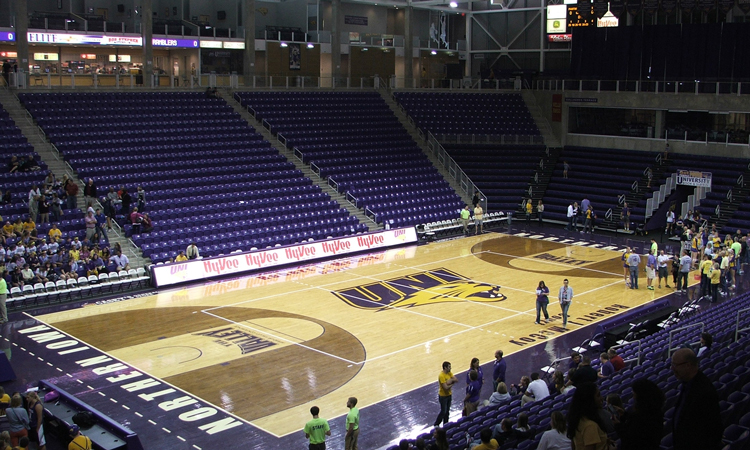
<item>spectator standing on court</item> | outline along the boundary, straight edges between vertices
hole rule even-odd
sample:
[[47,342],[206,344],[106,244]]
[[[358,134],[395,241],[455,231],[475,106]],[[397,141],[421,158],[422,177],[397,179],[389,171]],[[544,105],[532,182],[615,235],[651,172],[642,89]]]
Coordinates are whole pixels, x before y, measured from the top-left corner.
[[442,370],[438,376],[439,388],[439,397],[440,411],[433,426],[438,427],[442,423],[443,425],[447,424],[449,420],[450,408],[452,400],[452,386],[458,382],[457,378],[452,374],[450,362],[446,361],[442,363]]
[[634,250],[628,257],[627,262],[629,268],[630,278],[630,289],[638,289],[638,277],[639,273],[640,257]]
[[721,274],[721,271],[718,263],[714,263],[712,267],[709,272],[709,276],[711,287],[711,294],[713,303],[717,303],[719,299],[719,290]]
[[533,212],[533,207],[532,200],[533,199],[529,198],[525,201],[524,205],[526,216],[526,221],[527,225],[530,225],[531,221],[531,216]]
[[506,374],[507,364],[503,357],[503,351],[498,349],[495,353],[495,360],[493,364],[493,387],[495,392],[500,382],[505,382],[506,378],[505,379]]
[[474,209],[475,234],[483,233],[483,210],[480,204],[478,202]]
[[583,210],[584,218],[584,228],[583,233],[592,233],[594,228],[594,220],[596,216],[590,204],[588,208]]
[[688,282],[688,278],[689,274],[692,264],[692,259],[689,254],[687,250],[683,250],[682,255],[680,259],[680,268],[677,281],[676,290],[685,293],[687,292]]
[[316,406],[309,408],[313,418],[308,422],[306,424],[304,428],[305,437],[309,440],[308,450],[325,450],[326,448],[325,441],[327,436],[331,436],[330,428],[327,420],[320,418],[319,415],[320,409]]
[[470,214],[469,205],[467,205],[461,210],[460,215],[460,217],[463,228],[463,231],[464,235],[468,235],[468,226],[470,218]]
[[711,381],[699,368],[698,358],[691,349],[681,348],[672,355],[671,368],[675,376],[681,383],[680,390],[674,413],[674,418],[672,426],[672,435],[675,450],[717,450],[723,447],[722,436],[724,428],[722,421],[718,395]]
[[8,292],[9,292],[5,278],[1,277],[0,278],[0,324],[8,322],[8,316],[6,307],[6,303]]
[[540,281],[538,286],[536,290],[537,299],[536,300],[536,317],[535,324],[540,325],[540,312],[544,312],[545,321],[545,325],[549,320],[549,315],[547,311],[547,306],[549,302],[549,288],[545,285],[544,281]]
[[356,397],[350,397],[347,402],[347,408],[349,408],[349,412],[346,417],[345,450],[358,450],[358,445],[357,445],[359,430],[359,423],[360,415],[359,411],[356,407],[358,401]]
[[668,283],[669,272],[667,264],[671,258],[665,254],[665,250],[661,250],[659,255],[657,259],[658,275],[658,287],[661,288],[662,279],[664,279],[666,289],[671,287]]
[[566,277],[563,282],[563,286],[559,290],[558,295],[558,299],[561,307],[563,320],[563,328],[567,330],[568,311],[572,301],[574,293],[573,288],[569,286],[569,281]]
[[573,202],[571,202],[568,207],[566,216],[568,220],[568,226],[567,224],[566,230],[571,231],[573,231],[573,225],[575,218],[575,213],[574,209]]
[[646,270],[647,278],[647,290],[654,290],[653,283],[654,278],[656,277],[657,259],[651,252],[647,256]]

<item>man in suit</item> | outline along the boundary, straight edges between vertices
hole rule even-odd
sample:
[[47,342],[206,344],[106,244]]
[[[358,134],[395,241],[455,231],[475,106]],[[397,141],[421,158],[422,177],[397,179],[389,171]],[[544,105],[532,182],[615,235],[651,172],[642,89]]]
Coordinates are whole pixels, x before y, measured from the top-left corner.
[[678,350],[672,355],[671,368],[676,377],[681,383],[679,396],[675,408],[672,433],[674,446],[674,450],[717,450],[722,448],[722,436],[724,427],[721,420],[718,395],[711,381],[699,368],[698,359],[692,349],[683,348]]

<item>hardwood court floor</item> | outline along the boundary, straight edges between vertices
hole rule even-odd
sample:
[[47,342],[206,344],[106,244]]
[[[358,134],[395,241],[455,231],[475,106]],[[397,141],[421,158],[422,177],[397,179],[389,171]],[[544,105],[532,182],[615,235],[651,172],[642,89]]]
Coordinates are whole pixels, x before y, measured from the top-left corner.
[[[639,291],[625,288],[620,251],[491,233],[418,247],[410,247],[199,286],[168,290],[153,296],[45,315],[42,320],[146,372],[159,377],[238,416],[279,437],[296,431],[309,417],[309,407],[316,403],[329,419],[346,413],[346,398],[357,395],[361,408],[434,382],[443,360],[453,361],[457,372],[474,355],[483,363],[492,359],[497,347],[510,354],[530,344],[563,333],[556,296],[563,279],[567,277],[575,291],[569,327],[574,329],[668,294],[671,290],[646,291],[645,272],[641,277]],[[551,325],[535,325],[535,287],[543,279],[551,290],[549,311],[553,318]],[[501,286],[498,296],[490,296],[492,286]]]

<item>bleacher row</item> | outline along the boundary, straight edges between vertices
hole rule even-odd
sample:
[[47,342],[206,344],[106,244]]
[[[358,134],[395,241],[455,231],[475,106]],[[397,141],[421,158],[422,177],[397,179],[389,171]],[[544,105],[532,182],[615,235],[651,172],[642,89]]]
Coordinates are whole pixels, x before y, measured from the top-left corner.
[[[375,92],[237,92],[234,97],[277,135],[323,178],[327,178],[340,192],[355,197],[355,203],[380,224],[388,223],[392,226],[409,226],[436,220],[456,217],[463,203],[446,182],[429,185],[424,184],[421,177],[428,176],[432,180],[443,180],[437,171],[400,124],[383,99]],[[361,202],[356,199],[358,194],[351,191],[355,183],[361,183],[369,188],[374,201]],[[389,201],[400,193],[402,199]],[[378,196],[382,196],[382,201],[377,201]]]
[[414,121],[417,127],[425,131],[430,131],[434,134],[472,134],[495,135],[541,135],[530,112],[520,94],[516,93],[469,94],[461,93],[409,92],[395,92],[394,97]]

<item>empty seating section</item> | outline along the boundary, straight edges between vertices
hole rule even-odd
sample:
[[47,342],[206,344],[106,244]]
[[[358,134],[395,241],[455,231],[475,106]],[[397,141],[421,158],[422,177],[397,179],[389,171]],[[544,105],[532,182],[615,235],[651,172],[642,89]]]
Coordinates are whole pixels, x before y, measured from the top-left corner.
[[[619,212],[618,196],[631,192],[633,183],[642,178],[645,168],[653,164],[653,156],[647,152],[592,148],[565,147],[559,158],[543,199],[545,206],[545,217],[554,220],[567,221],[567,206],[574,201],[580,203],[583,198],[589,199],[596,214],[601,218],[609,208]],[[635,205],[629,205],[631,209],[631,222],[642,223],[645,216],[645,208],[639,208]],[[567,179],[563,176],[565,160],[570,167]]]
[[393,226],[407,226],[457,217],[462,202],[421,151],[377,92],[243,92],[234,95],[245,106],[305,162],[317,173],[369,215],[378,223],[388,223]]
[[728,191],[737,186],[738,180],[748,166],[748,160],[744,159],[682,154],[670,154],[666,165],[667,174],[673,173],[680,169],[687,169],[712,173],[712,181],[711,190],[696,208],[704,218],[716,218],[716,209],[726,197]]
[[721,232],[723,233],[736,232],[738,229],[742,230],[743,234],[750,232],[750,197],[747,197],[744,202],[740,204],[732,216],[722,228]]
[[[111,186],[117,190],[124,186],[131,194],[136,206],[135,191],[141,185],[146,192],[146,210],[154,224],[153,232],[133,235],[133,240],[154,263],[163,262],[173,258],[191,242],[196,242],[203,257],[307,241],[352,234],[368,230],[325,194],[252,129],[223,99],[209,98],[200,93],[110,93],[42,94],[20,94],[20,99],[49,138],[82,179],[91,177],[97,182],[101,198]],[[131,233],[131,226],[123,219],[130,211],[119,211],[127,235]]]
[[[726,429],[724,437],[727,444],[750,428],[750,351],[746,350],[750,342],[750,335],[741,333],[738,341],[734,342],[738,312],[750,306],[750,294],[743,294],[706,311],[692,312],[690,316],[684,316],[679,323],[620,348],[618,352],[628,364],[621,370],[608,379],[599,382],[602,399],[609,394],[619,394],[627,408],[632,407],[634,403],[632,385],[637,379],[645,378],[654,381],[666,395],[662,449],[671,449],[670,436],[680,383],[671,371],[669,358],[670,332],[672,332],[671,347],[676,349],[685,344],[696,345],[702,331],[710,332],[714,338],[714,345],[700,359],[701,370],[711,379],[719,394],[723,425]],[[517,415],[524,411],[529,417],[529,425],[533,430],[533,436],[530,440],[519,441],[511,440],[499,449],[536,449],[543,432],[549,429],[550,413],[557,410],[567,413],[574,392],[556,395],[551,388],[552,396],[541,402],[530,402],[520,406],[520,396],[513,397],[505,403],[482,409],[445,426],[451,450],[466,449],[466,433],[476,440],[483,428],[492,428],[507,417],[515,423]],[[750,328],[750,313],[740,313],[739,329]],[[591,348],[592,366],[598,367],[597,348]],[[748,436],[744,436],[741,446],[724,447],[732,449],[747,448]],[[423,435],[429,444],[432,435]],[[641,348],[641,359],[638,365],[639,344]],[[395,445],[387,450],[396,450]]]
[[487,211],[512,211],[516,210],[524,197],[528,195],[528,188],[540,160],[544,156],[545,146],[529,146],[521,148],[484,144],[467,145],[461,144],[443,144],[445,149],[455,161],[487,198]]
[[471,93],[397,92],[393,95],[418,127],[426,133],[455,135],[464,134],[497,135],[541,135],[520,93]]
[[[3,187],[2,194],[9,190],[11,194],[11,202],[0,205],[0,215],[7,221],[13,221],[24,214],[28,214],[28,207],[26,203],[30,189],[35,184],[40,185],[48,173],[46,164],[40,160],[32,145],[28,143],[26,138],[10,117],[8,112],[0,106],[0,164],[4,169],[0,175],[0,183]],[[13,156],[24,160],[33,155],[36,166],[41,170],[31,171],[17,171],[10,174],[10,164]]]

